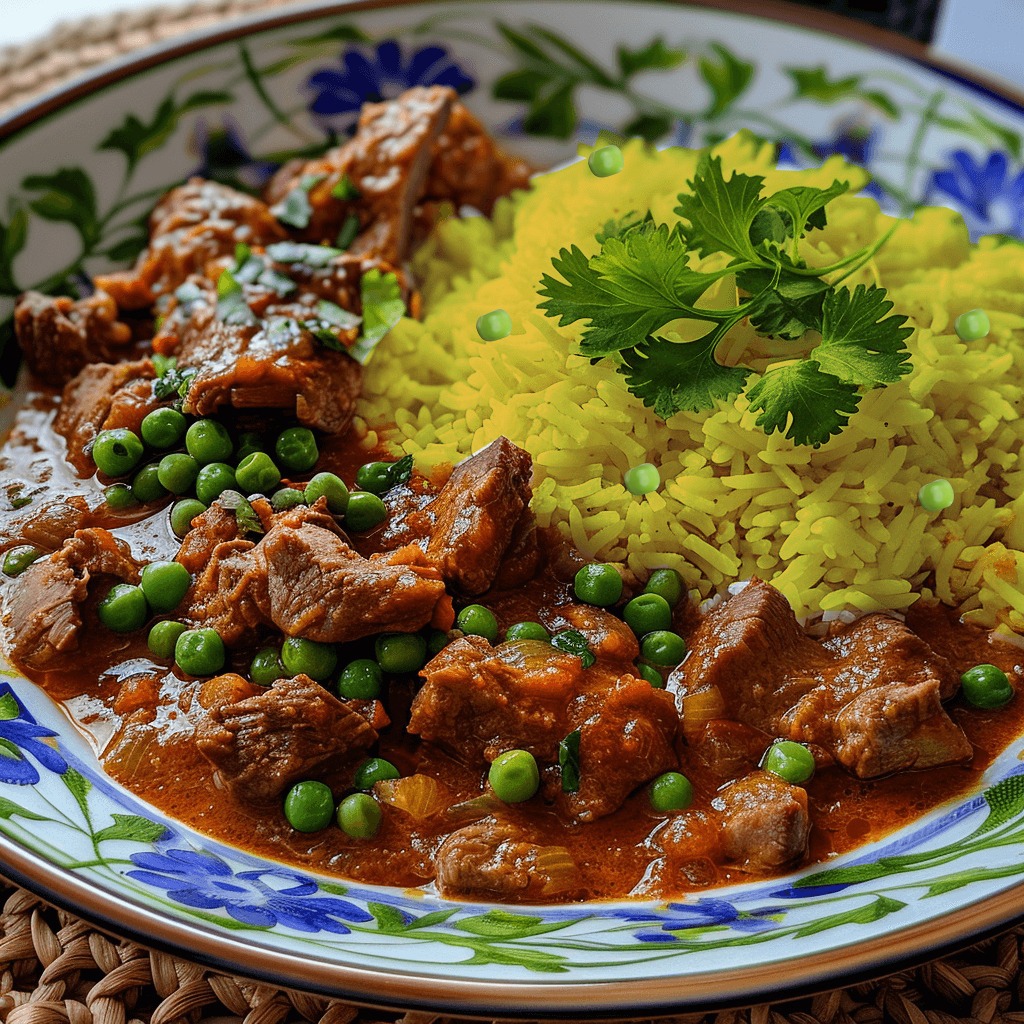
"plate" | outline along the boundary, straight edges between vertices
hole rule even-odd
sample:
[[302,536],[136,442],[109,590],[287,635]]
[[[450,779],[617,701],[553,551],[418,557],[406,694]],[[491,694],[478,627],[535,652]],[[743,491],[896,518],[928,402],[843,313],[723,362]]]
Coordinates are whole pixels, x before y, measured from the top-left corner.
[[[163,191],[193,172],[256,187],[288,156],[315,151],[350,130],[361,103],[419,84],[453,85],[504,141],[540,165],[561,162],[604,129],[697,146],[744,127],[782,143],[781,160],[802,167],[839,152],[870,167],[873,193],[891,211],[907,214],[924,202],[946,203],[963,213],[973,233],[1024,235],[1023,109],[1018,101],[950,69],[929,64],[913,46],[869,31],[851,39],[794,22],[794,9],[738,4],[731,9],[644,3],[521,2],[515,5],[403,3],[336,5],[256,18],[139,55],[17,111],[0,124],[0,330],[9,340],[12,299],[22,288],[73,288],[82,275],[132,260],[144,242],[142,215]],[[822,867],[664,902],[634,901],[523,908],[447,902],[425,891],[380,888],[320,877],[219,844],[164,817],[105,778],[88,743],[41,691],[4,666],[0,680],[0,849],[4,874],[47,898],[120,933],[233,973],[373,1004],[501,1015],[649,1013],[774,998],[894,968],[1019,919],[1024,881],[1024,744],[1016,740],[990,767],[981,792],[937,808],[911,827]]]

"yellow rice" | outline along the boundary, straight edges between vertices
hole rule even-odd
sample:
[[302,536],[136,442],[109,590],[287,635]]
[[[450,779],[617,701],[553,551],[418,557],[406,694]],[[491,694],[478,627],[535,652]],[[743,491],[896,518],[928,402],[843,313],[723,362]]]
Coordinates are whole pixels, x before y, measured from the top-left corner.
[[[610,360],[593,365],[575,353],[584,323],[560,329],[538,309],[537,283],[560,248],[575,243],[588,254],[598,250],[594,235],[609,218],[650,208],[657,219],[672,223],[675,196],[693,174],[697,154],[686,149],[653,153],[630,143],[624,172],[596,179],[582,162],[539,178],[531,191],[499,204],[494,217],[445,221],[417,259],[426,310],[422,322],[404,319],[380,347],[368,369],[359,422],[367,448],[383,441],[415,457],[420,470],[458,461],[503,433],[530,452],[536,462],[534,512],[542,526],[554,525],[588,557],[625,563],[639,574],[667,565],[680,570],[694,596],[703,599],[755,574],[776,584],[802,616],[908,608],[921,594],[963,606],[970,619],[1024,634],[1024,470],[1019,458],[1024,433],[1024,247],[987,240],[972,247],[961,217],[946,209],[924,209],[902,225],[876,258],[846,283],[877,282],[910,320],[913,372],[899,383],[866,394],[846,430],[816,450],[760,431],[742,399],[709,413],[676,415],[666,424],[629,393]],[[810,234],[803,252],[821,266],[880,237],[891,222],[871,199],[847,195],[829,205],[827,229]],[[784,172],[774,169],[771,149],[739,136],[717,147],[725,167],[764,175],[769,189],[797,183],[826,186],[838,177],[859,187],[863,173],[835,158],[816,171]],[[964,344],[952,329],[957,314],[978,306],[987,309],[993,327],[987,340]],[[622,485],[625,470],[644,461],[660,466],[663,484],[657,493],[635,498]],[[930,513],[916,503],[919,486],[934,478],[948,478],[957,494],[952,508]],[[512,336],[485,344],[474,331],[478,314],[500,307],[511,313]],[[741,326],[719,351],[724,362],[735,361],[748,346],[767,344]],[[762,348],[761,370],[772,364],[772,351]]]

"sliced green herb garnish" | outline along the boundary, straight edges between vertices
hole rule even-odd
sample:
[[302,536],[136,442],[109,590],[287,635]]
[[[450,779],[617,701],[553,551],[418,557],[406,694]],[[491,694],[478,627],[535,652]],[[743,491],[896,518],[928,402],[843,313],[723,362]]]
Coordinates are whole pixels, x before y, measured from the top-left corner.
[[342,177],[331,190],[331,196],[340,200],[347,201],[354,201],[361,198],[362,193],[355,185],[347,173],[343,173]]
[[358,234],[360,226],[360,221],[358,215],[352,213],[347,215],[336,238],[335,243],[339,249],[346,250],[351,246]]
[[358,362],[365,365],[371,357],[374,350],[383,338],[405,314],[406,308],[396,273],[383,273],[376,267],[363,274],[360,283],[363,329],[360,336],[347,352]]
[[568,734],[564,739],[559,742],[558,759],[561,775],[562,791],[567,792],[577,792],[580,784],[580,765],[579,761],[580,739],[580,730],[577,728]]
[[324,268],[334,259],[344,253],[342,249],[326,246],[286,241],[272,244],[266,248],[265,252],[273,261],[285,264],[302,264],[315,269]]
[[217,316],[225,323],[236,326],[254,326],[258,320],[246,301],[243,288],[230,268],[225,268],[218,277],[216,288],[217,292]]
[[282,200],[271,208],[271,213],[278,221],[298,229],[302,229],[307,227],[312,216],[313,210],[309,200],[309,192],[317,184],[324,179],[325,175],[303,175],[296,186],[288,192]]
[[584,668],[589,668],[595,663],[596,659],[589,647],[587,639],[580,631],[568,629],[554,635],[551,640],[552,646],[561,651],[579,657],[582,662]]
[[355,330],[362,323],[362,318],[327,300],[321,300],[316,304],[316,317],[301,321],[301,326],[312,334],[327,348],[346,352],[349,348],[339,339],[339,332],[347,332]]

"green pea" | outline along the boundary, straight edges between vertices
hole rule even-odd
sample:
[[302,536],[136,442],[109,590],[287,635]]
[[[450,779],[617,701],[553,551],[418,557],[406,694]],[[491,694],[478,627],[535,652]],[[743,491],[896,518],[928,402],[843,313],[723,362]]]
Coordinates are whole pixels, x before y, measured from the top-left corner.
[[206,505],[210,505],[226,490],[233,490],[237,488],[237,482],[233,468],[225,462],[214,462],[202,466],[196,479],[195,486],[196,496],[198,500]]
[[339,515],[345,513],[349,503],[349,491],[343,480],[333,473],[323,472],[315,475],[306,486],[304,493],[304,499],[307,504],[312,505],[321,497],[326,497],[328,509],[333,513]]
[[215,675],[223,670],[226,659],[226,653],[222,639],[214,629],[207,628],[185,630],[176,641],[174,653],[175,662],[182,671],[189,675],[198,677]]
[[8,549],[4,556],[2,569],[5,574],[11,577],[17,577],[44,554],[42,550],[30,545],[21,545]]
[[639,663],[636,668],[641,678],[648,682],[653,688],[660,689],[664,688],[665,682],[660,672],[651,666],[647,665],[643,663]]
[[644,463],[628,469],[624,475],[624,485],[631,494],[639,496],[657,491],[661,484],[660,472],[656,466],[650,463]]
[[268,494],[280,483],[281,473],[268,454],[261,452],[254,452],[239,462],[235,472],[238,487],[245,493],[250,494],[255,493]]
[[249,676],[252,682],[260,686],[269,686],[278,679],[285,678],[287,674],[284,666],[281,661],[279,649],[272,647],[262,649],[254,655],[249,667]]
[[123,510],[137,506],[138,502],[133,494],[130,486],[124,483],[117,483],[106,488],[104,492],[104,499],[107,506],[113,510]]
[[337,816],[338,825],[345,834],[353,838],[364,839],[372,838],[379,830],[383,816],[380,806],[368,793],[355,793],[346,797],[338,807]]
[[364,491],[379,495],[383,494],[391,488],[391,481],[392,463],[378,461],[365,464],[359,468],[356,475],[355,483],[358,488]]
[[275,512],[283,511],[300,505],[305,504],[305,496],[303,491],[293,488],[281,488],[274,493],[271,499],[271,506]]
[[644,593],[655,593],[664,598],[673,609],[682,598],[684,591],[682,578],[675,569],[656,569],[649,578],[644,588]]
[[142,569],[140,581],[141,588],[151,609],[156,612],[168,612],[177,607],[191,586],[192,578],[185,566],[175,561],[156,561],[148,564]]
[[201,419],[192,423],[188,428],[185,435],[185,445],[188,452],[201,465],[226,462],[233,452],[233,445],[227,429],[220,423],[211,419]]
[[332,644],[322,643],[298,637],[290,637],[284,643],[281,653],[281,660],[289,675],[305,674],[317,682],[326,683],[332,676],[337,666],[337,652]]
[[998,708],[1008,703],[1014,697],[1014,691],[1006,673],[996,666],[987,663],[974,666],[963,673],[960,678],[965,699],[973,706],[987,709]]
[[478,317],[476,324],[477,333],[483,341],[495,341],[500,340],[510,335],[512,331],[512,321],[510,315],[503,309],[496,309]]
[[693,788],[691,783],[683,774],[676,772],[666,772],[655,779],[651,784],[649,790],[649,798],[652,806],[656,811],[665,812],[683,810],[690,806],[693,800]]
[[375,658],[383,671],[390,674],[404,674],[418,671],[425,664],[427,648],[426,641],[421,635],[405,633],[390,633],[379,636],[375,642]]
[[961,341],[968,342],[978,341],[984,338],[990,333],[991,325],[989,317],[985,310],[976,308],[959,315],[954,322],[954,329]]
[[666,630],[655,630],[644,636],[641,640],[641,655],[645,660],[654,665],[668,667],[680,664],[686,652],[686,645],[684,639],[676,633]]
[[275,442],[275,452],[278,464],[293,472],[305,472],[313,468],[319,457],[319,453],[315,437],[310,429],[303,427],[291,427],[281,432]]
[[527,750],[515,749],[500,754],[492,763],[488,772],[488,780],[495,795],[505,803],[518,803],[529,799],[535,795],[539,787],[540,780],[539,769],[534,755]]
[[533,640],[550,641],[550,635],[544,626],[538,622],[532,621],[523,621],[514,624],[506,630],[505,637],[506,641],[529,639]]
[[613,565],[602,563],[594,563],[585,566],[577,572],[574,582],[574,591],[577,598],[581,601],[601,607],[613,606],[621,597],[623,589],[622,577]]
[[382,500],[376,495],[366,492],[354,492],[349,495],[347,508],[345,514],[345,526],[354,532],[366,532],[381,524],[387,518],[387,510]]
[[186,432],[187,426],[187,420],[182,413],[170,407],[163,407],[147,414],[143,419],[140,426],[140,432],[145,443],[157,449],[165,449],[175,446]]
[[165,498],[168,492],[159,479],[159,464],[151,463],[140,468],[133,478],[131,488],[132,495],[138,503],[147,504]]
[[207,510],[207,506],[197,499],[185,499],[177,502],[172,506],[170,513],[170,523],[173,533],[179,538],[184,538],[191,528],[192,520]]
[[623,610],[623,618],[637,636],[641,637],[653,631],[672,629],[672,609],[663,596],[653,593],[644,593],[629,601]]
[[493,644],[497,642],[499,632],[497,620],[491,611],[481,604],[471,604],[462,609],[459,613],[456,620],[456,627],[466,634],[481,636]]
[[353,788],[360,790],[370,790],[376,782],[397,779],[401,777],[398,768],[389,761],[380,757],[372,757],[365,760],[356,768],[353,779]]
[[450,638],[448,632],[438,629],[429,629],[427,636],[427,653],[430,658],[434,657],[449,644]]
[[185,632],[187,627],[182,623],[171,620],[165,620],[155,623],[150,629],[147,642],[149,650],[157,657],[168,660],[173,658],[177,641],[181,634]]
[[191,456],[181,453],[175,453],[164,456],[158,465],[158,479],[163,488],[175,495],[179,495],[191,490],[196,480],[199,470],[199,463]]
[[320,831],[330,823],[335,811],[333,794],[326,784],[313,780],[306,780],[293,785],[286,795],[283,807],[285,818],[293,829],[305,833]]
[[606,177],[614,175],[622,171],[624,166],[624,158],[621,149],[614,145],[608,145],[594,150],[588,158],[588,167],[593,174],[598,177]]
[[143,456],[144,448],[142,442],[134,432],[125,427],[100,431],[94,440],[91,453],[93,460],[99,471],[110,477],[125,476],[135,468]]
[[365,658],[352,661],[342,669],[338,677],[337,687],[339,696],[346,699],[371,700],[378,698],[382,691],[384,679],[381,667],[374,660]]
[[761,767],[795,785],[803,784],[811,779],[815,770],[814,756],[804,744],[787,740],[777,740],[766,750],[761,762]]
[[236,461],[239,464],[250,455],[259,452],[265,451],[265,447],[262,442],[258,433],[253,431],[245,431],[239,436],[238,443],[235,454]]
[[122,583],[114,585],[97,607],[98,616],[102,624],[112,631],[122,633],[132,632],[142,627],[148,617],[149,611],[144,593],[139,586]]
[[954,489],[948,480],[942,479],[937,479],[923,484],[918,493],[918,501],[922,508],[930,512],[936,512],[944,510],[953,504],[955,497]]

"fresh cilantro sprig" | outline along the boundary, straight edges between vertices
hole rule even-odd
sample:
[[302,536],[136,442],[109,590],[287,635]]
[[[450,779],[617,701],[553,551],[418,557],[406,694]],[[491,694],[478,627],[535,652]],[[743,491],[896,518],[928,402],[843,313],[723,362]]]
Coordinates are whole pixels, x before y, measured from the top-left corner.
[[[665,420],[679,411],[701,412],[744,393],[764,432],[781,431],[797,443],[819,446],[844,428],[865,391],[894,382],[910,370],[905,316],[889,314],[893,305],[882,288],[859,286],[853,291],[841,284],[883,246],[893,232],[825,267],[809,267],[800,254],[800,241],[810,232],[827,226],[827,206],[850,187],[839,180],[827,188],[796,186],[766,193],[764,177],[736,172],[726,179],[720,159],[705,152],[675,210],[681,220],[673,226],[655,223],[651,215],[632,213],[606,224],[596,237],[600,250],[590,258],[577,246],[562,249],[551,261],[555,273],[542,276],[540,308],[562,326],[586,321],[578,350],[587,357],[615,359],[630,391]],[[717,352],[729,332],[746,318],[759,334],[793,343],[792,350],[751,385],[752,365],[724,365]],[[702,302],[711,287],[724,278],[733,278],[741,296],[733,306],[712,309]],[[709,325],[696,340],[681,343],[669,340],[661,333],[671,322],[686,319]]]

